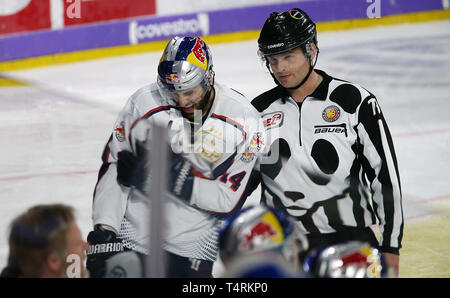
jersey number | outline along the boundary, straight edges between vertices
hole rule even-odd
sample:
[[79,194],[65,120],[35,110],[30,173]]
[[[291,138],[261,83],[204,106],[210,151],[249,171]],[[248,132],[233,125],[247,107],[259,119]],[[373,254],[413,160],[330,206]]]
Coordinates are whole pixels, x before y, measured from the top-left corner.
[[241,185],[241,183],[246,174],[246,171],[243,171],[239,173],[232,176],[228,179],[228,173],[223,174],[220,178],[220,181],[224,183],[227,183],[227,181],[230,181],[231,185],[230,188],[235,192],[238,190]]
[[379,106],[375,98],[372,98],[367,102],[372,105],[372,107],[373,115],[375,116],[382,113],[381,112],[381,111]]

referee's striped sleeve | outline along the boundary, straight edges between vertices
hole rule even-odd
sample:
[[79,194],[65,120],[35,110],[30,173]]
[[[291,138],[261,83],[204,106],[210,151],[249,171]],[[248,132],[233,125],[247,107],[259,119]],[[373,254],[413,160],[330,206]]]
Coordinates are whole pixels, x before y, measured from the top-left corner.
[[363,147],[363,152],[364,158],[369,162],[364,165],[369,168],[363,169],[366,173],[371,172],[376,174],[368,176],[372,194],[373,206],[380,223],[380,230],[381,234],[380,247],[382,251],[398,254],[398,251],[401,247],[404,221],[403,216],[401,186],[397,160],[391,135],[376,98],[371,94],[362,103],[359,110],[358,119],[358,134]]

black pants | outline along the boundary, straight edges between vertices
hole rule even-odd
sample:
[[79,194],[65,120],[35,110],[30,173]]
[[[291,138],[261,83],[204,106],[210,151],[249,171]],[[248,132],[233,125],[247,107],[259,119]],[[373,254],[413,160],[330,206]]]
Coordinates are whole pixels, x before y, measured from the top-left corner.
[[168,263],[167,272],[167,277],[172,278],[212,278],[213,262],[205,260],[184,257],[180,256],[167,252],[167,265]]
[[309,243],[309,248],[307,252],[300,254],[301,261],[303,260],[307,253],[311,251],[316,248],[329,246],[338,244],[350,241],[360,241],[368,243],[378,249],[379,244],[377,239],[373,231],[370,227],[362,228],[354,228],[348,227],[341,230],[335,233],[323,234],[308,234],[307,236]]

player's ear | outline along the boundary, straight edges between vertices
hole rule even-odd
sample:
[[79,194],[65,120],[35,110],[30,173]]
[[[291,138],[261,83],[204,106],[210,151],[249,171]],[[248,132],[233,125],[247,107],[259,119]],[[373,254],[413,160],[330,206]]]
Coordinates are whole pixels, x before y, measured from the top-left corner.
[[51,272],[59,272],[61,269],[63,265],[63,260],[62,262],[61,258],[57,252],[53,252],[47,257],[46,264],[47,266]]
[[313,65],[316,58],[317,52],[318,52],[317,47],[315,43],[311,42],[311,64]]

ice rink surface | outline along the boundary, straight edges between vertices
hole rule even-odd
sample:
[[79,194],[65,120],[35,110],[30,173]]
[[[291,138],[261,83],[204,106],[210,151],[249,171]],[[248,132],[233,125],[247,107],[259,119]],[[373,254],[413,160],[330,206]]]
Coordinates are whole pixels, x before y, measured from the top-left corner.
[[[0,74],[29,84],[25,86],[12,86],[0,87],[0,138],[1,142],[0,171],[0,268],[6,264],[8,252],[7,236],[9,224],[15,216],[36,204],[61,202],[75,207],[79,224],[84,236],[91,230],[91,205],[103,148],[112,130],[118,112],[132,93],[139,88],[155,80],[160,53],[151,53],[118,57]],[[434,207],[437,202],[447,204],[450,199],[450,39],[450,20],[345,31],[319,33],[320,56],[316,67],[332,76],[360,84],[376,95],[390,128],[397,154],[402,185],[404,213],[407,226],[430,220],[449,209]],[[216,75],[216,80],[241,92],[250,99],[275,85],[256,54],[257,46],[256,40],[224,44],[211,44]],[[450,239],[444,240],[440,258],[450,267]],[[249,200],[249,204],[257,202],[258,191]],[[442,226],[443,231],[449,231],[449,226]]]

